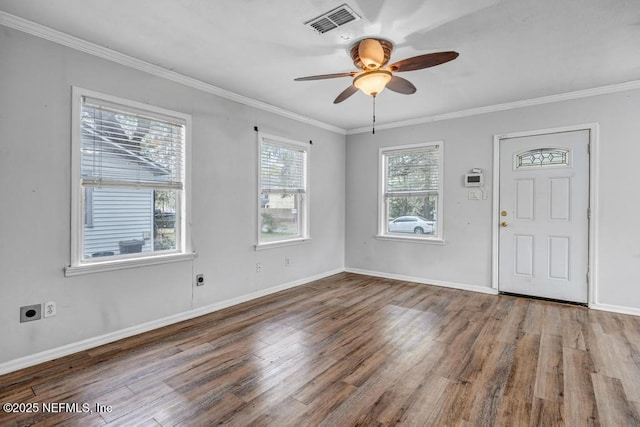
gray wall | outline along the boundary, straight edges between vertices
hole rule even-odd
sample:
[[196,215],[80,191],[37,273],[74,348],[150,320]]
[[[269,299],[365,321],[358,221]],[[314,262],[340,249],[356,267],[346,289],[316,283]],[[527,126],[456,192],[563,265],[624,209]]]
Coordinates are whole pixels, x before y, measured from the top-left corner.
[[[0,363],[112,333],[275,287],[343,270],[344,266],[345,164],[345,136],[221,98],[0,26],[0,239],[0,328],[3,344],[0,348]],[[192,115],[192,242],[198,256],[195,260],[65,278],[62,268],[70,263],[71,89],[74,85]],[[255,252],[257,225],[257,136],[252,127],[257,126],[265,132],[303,141],[313,140],[310,157],[310,243]],[[57,301],[57,317],[19,324],[19,306]],[[205,274],[206,286],[192,287],[195,273]],[[262,262],[262,272],[256,273],[255,262]],[[285,268],[284,257],[291,258],[291,265]]]
[[[347,194],[346,269],[385,275],[410,277],[426,282],[460,285],[483,290],[491,287],[493,136],[498,134],[592,123],[599,123],[598,181],[591,184],[599,187],[599,209],[593,213],[597,231],[597,275],[596,304],[601,308],[640,313],[640,222],[637,218],[640,207],[638,181],[632,176],[640,158],[640,89],[617,93],[417,125],[347,136]],[[408,243],[376,239],[378,160],[378,147],[444,139],[444,245]],[[486,200],[469,200],[461,177],[472,168],[483,168],[489,196]]]
[[[600,307],[640,312],[640,233],[638,188],[632,175],[640,158],[640,94],[638,90],[419,125],[354,135],[347,137],[218,97],[0,26],[0,330],[4,344],[0,348],[0,367],[33,354],[92,339],[184,313],[195,313],[202,309],[341,270],[345,268],[485,290],[491,286],[491,221],[492,143],[494,134],[598,122],[600,126],[600,149],[598,160],[599,209],[595,214],[598,232],[597,303]],[[65,278],[62,268],[70,263],[70,229],[71,89],[73,85],[193,115],[192,144],[192,241],[199,258],[188,261]],[[444,245],[375,240],[377,213],[378,147],[438,140],[444,140]],[[310,169],[311,243],[257,251],[253,247],[257,230],[256,164],[257,156],[255,125],[266,132],[304,141],[313,140]],[[467,200],[467,191],[462,185],[462,175],[474,166],[484,169],[489,198],[477,201]],[[18,320],[19,306],[56,300],[59,310],[56,317],[20,324]],[[192,287],[195,273],[205,273],[206,286]],[[255,273],[255,262],[262,262],[262,273]],[[285,268],[284,257],[291,258],[291,265]]]

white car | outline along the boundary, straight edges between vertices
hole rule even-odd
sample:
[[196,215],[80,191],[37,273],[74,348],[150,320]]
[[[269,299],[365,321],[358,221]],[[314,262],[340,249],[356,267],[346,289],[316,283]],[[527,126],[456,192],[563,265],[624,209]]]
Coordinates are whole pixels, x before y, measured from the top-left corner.
[[430,221],[420,216],[402,216],[389,221],[388,226],[388,231],[391,232],[411,233],[420,234],[433,234],[434,230],[434,221]]

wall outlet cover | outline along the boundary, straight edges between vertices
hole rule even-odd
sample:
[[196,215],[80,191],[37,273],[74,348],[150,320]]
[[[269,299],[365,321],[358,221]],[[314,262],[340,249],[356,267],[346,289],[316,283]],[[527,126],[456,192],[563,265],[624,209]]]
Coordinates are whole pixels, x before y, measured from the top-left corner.
[[204,275],[202,274],[197,274],[196,277],[196,286],[202,286],[205,284],[204,279]]
[[57,314],[57,310],[56,303],[51,301],[45,303],[43,309],[43,315],[45,318],[54,316]]
[[20,307],[20,322],[27,322],[41,319],[41,312],[42,308],[41,304],[32,305]]

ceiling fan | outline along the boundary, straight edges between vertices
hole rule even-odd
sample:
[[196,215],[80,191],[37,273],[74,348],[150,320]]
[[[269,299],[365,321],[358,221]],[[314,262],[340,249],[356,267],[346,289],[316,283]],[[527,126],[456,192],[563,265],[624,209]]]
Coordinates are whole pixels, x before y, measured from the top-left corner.
[[359,90],[368,95],[375,97],[385,88],[403,94],[414,94],[417,89],[413,84],[404,78],[393,75],[394,72],[412,71],[436,66],[456,59],[459,54],[453,51],[430,53],[404,59],[387,66],[394,45],[389,41],[379,38],[366,38],[351,46],[350,55],[354,64],[360,71],[355,71],[340,73],[319,75],[296,78],[295,81],[303,81],[347,77],[353,77],[352,84],[339,94],[334,101],[335,104],[344,101]]

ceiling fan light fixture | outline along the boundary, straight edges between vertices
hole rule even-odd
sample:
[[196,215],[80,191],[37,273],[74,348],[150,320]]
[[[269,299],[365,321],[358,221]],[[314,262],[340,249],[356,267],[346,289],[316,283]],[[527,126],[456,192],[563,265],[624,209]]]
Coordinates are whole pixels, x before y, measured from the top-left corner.
[[363,64],[366,68],[371,70],[379,68],[385,61],[385,52],[380,42],[375,39],[363,39],[358,45],[358,54]]
[[374,96],[378,95],[386,86],[392,77],[392,73],[385,70],[378,70],[366,72],[355,77],[352,84],[367,95]]

